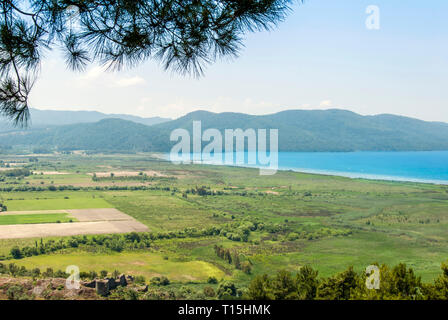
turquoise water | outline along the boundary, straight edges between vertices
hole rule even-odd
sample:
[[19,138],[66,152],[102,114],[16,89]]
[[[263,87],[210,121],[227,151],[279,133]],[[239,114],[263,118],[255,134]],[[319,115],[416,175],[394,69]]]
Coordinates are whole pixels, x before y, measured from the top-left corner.
[[426,182],[448,184],[448,151],[435,151],[431,152],[360,152],[338,153],[279,153],[279,169],[289,169],[306,172],[329,174],[360,178]]
[[[327,174],[359,178],[404,181],[411,181],[444,184],[448,184],[448,151],[432,151],[428,152],[339,152],[278,152],[278,166],[279,170],[290,170],[321,174]],[[247,164],[247,153],[245,153],[245,164],[236,164],[234,160],[233,165],[255,167],[260,166]],[[223,164],[216,162],[212,162],[212,164]]]

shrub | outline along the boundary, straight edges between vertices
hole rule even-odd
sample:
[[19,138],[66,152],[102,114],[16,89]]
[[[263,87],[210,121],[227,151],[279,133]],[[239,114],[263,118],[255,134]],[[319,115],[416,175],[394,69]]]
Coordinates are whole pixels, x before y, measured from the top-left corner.
[[226,282],[221,283],[218,288],[217,294],[219,299],[230,299],[234,298],[238,296],[238,291],[234,283],[229,281],[224,281]]
[[169,279],[165,276],[161,276],[163,277],[154,277],[150,280],[150,284],[152,285],[159,286],[166,286],[170,284],[170,283]]
[[19,285],[14,285],[10,287],[9,287],[6,293],[8,297],[9,300],[21,300],[23,299],[25,294],[24,295],[25,290],[23,286]]
[[216,294],[214,289],[212,287],[208,286],[206,288],[205,286],[203,292],[206,297],[215,297]]
[[252,267],[249,261],[244,261],[241,265],[241,269],[243,272],[247,274],[251,274],[252,268]]
[[289,241],[294,241],[298,239],[299,238],[299,234],[295,233],[296,232],[292,232],[288,234],[287,239]]
[[89,278],[93,280],[97,278],[98,278],[98,276],[97,272],[93,271],[90,271],[89,274]]
[[54,276],[54,272],[52,268],[47,268],[45,272],[42,274],[44,278],[52,278]]
[[20,248],[16,246],[17,247],[13,247],[10,251],[11,255],[14,259],[21,259],[23,257],[21,252]]
[[207,283],[212,284],[217,284],[218,282],[218,280],[216,279],[217,278],[212,276],[208,278]]
[[136,276],[134,282],[137,284],[144,285],[146,282],[146,280],[144,276]]

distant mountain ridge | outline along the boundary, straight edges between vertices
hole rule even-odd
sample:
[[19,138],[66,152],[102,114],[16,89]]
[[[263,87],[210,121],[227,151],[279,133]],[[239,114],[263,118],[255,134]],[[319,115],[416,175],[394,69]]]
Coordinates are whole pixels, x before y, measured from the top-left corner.
[[179,128],[187,129],[191,135],[193,121],[202,121],[202,129],[215,128],[222,132],[226,129],[279,129],[279,151],[411,151],[448,150],[448,124],[440,122],[428,122],[407,117],[385,114],[373,116],[363,116],[350,111],[335,109],[329,110],[290,110],[268,115],[251,115],[239,113],[213,113],[205,111],[196,111],[174,120],[149,126],[121,119],[104,119],[95,123],[86,123],[42,129],[33,129],[21,132],[13,132],[0,134],[1,143],[8,145],[50,146],[62,150],[133,151],[149,151],[168,152],[176,142],[170,142],[170,135],[173,130]]
[[[57,126],[84,123],[94,123],[106,119],[114,118],[131,121],[142,124],[149,125],[153,125],[172,120],[173,119],[157,117],[145,118],[132,115],[122,114],[106,114],[95,111],[68,111],[50,110],[30,109],[31,120],[29,124],[31,128],[36,128],[48,126]],[[15,129],[10,123],[0,120],[0,131]]]

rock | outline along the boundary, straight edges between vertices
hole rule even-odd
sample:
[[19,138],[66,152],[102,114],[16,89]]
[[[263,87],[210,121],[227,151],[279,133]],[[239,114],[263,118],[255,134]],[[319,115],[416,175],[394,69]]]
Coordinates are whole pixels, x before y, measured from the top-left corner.
[[127,274],[126,279],[128,283],[130,282],[133,282],[134,281],[134,277],[130,275],[128,275]]
[[109,290],[113,290],[117,288],[118,284],[114,278],[106,278],[107,282],[108,280]]
[[37,296],[40,296],[42,294],[45,289],[45,287],[43,286],[37,286],[33,288],[32,293],[33,294]]
[[127,286],[127,283],[126,276],[123,274],[119,276],[119,280],[120,286],[124,286],[123,287]]
[[137,291],[140,292],[144,293],[148,292],[149,286],[147,285],[143,286],[141,286],[137,288]]
[[94,279],[93,281],[87,282],[81,282],[81,285],[85,287],[91,288],[95,288],[96,286],[96,282]]
[[64,293],[64,299],[68,299],[72,300],[77,298],[79,295],[80,290],[65,290]]
[[81,297],[83,299],[87,299],[98,300],[95,289],[85,288],[79,290],[79,297]]
[[105,296],[109,295],[109,282],[106,280],[97,280],[96,283],[96,290],[97,294],[101,296]]

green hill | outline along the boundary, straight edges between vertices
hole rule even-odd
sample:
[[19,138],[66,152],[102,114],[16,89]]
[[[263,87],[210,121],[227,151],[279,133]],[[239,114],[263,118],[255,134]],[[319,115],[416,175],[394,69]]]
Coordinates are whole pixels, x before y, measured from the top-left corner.
[[169,140],[170,133],[175,129],[182,128],[192,131],[192,121],[201,121],[203,130],[210,128],[218,128],[222,133],[226,129],[249,129],[279,129],[279,151],[393,151],[448,150],[448,123],[428,122],[400,116],[390,115],[364,116],[348,111],[332,109],[334,110],[291,110],[269,115],[258,116],[236,113],[222,113],[218,114],[204,111],[196,111],[178,119],[150,126],[119,119],[105,119],[97,122],[12,132],[0,134],[2,144],[9,145],[49,146],[67,150],[141,151],[169,151],[174,143]]

